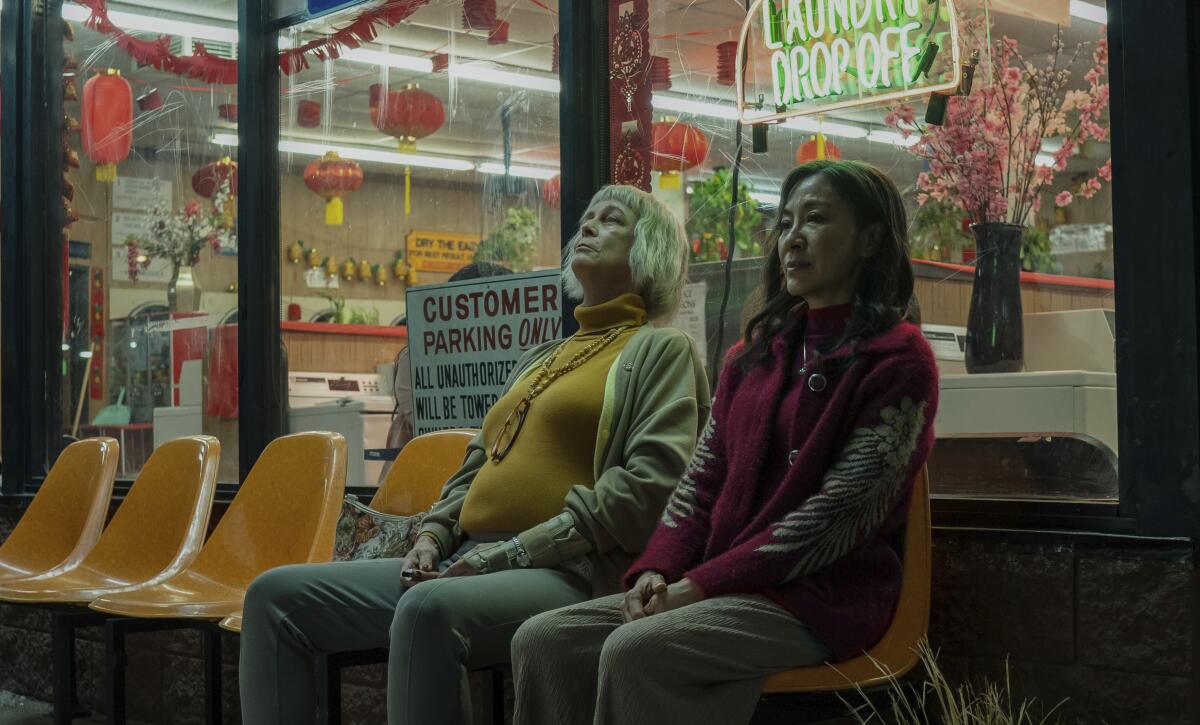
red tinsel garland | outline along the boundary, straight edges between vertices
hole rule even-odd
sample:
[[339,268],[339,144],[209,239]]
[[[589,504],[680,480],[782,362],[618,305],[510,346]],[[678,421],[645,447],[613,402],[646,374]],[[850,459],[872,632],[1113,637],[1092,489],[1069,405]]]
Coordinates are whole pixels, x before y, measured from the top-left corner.
[[727,41],[716,45],[717,59],[717,71],[718,83],[728,86],[736,84],[736,58],[738,47],[738,41]]
[[[211,84],[235,84],[237,80],[237,60],[217,57],[207,52],[201,43],[196,42],[191,56],[177,56],[169,51],[170,37],[165,35],[153,40],[139,39],[125,32],[108,19],[106,0],[71,0],[90,9],[91,14],[85,24],[90,28],[109,37],[138,63],[188,78],[199,79]],[[363,11],[354,21],[326,37],[310,41],[296,48],[279,52],[279,64],[282,72],[289,75],[309,67],[308,54],[322,61],[337,59],[345,48],[354,49],[377,38],[378,27],[391,28],[407,18],[429,0],[389,0],[381,6]]]

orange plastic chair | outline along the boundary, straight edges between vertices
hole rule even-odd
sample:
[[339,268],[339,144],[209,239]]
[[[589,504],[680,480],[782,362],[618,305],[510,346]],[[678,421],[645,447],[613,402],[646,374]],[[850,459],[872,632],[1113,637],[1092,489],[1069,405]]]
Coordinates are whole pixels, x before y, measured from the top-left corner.
[[375,510],[396,515],[411,515],[428,510],[439,497],[443,485],[461,466],[469,443],[479,432],[472,429],[455,429],[428,433],[414,438],[405,445],[391,466],[384,481],[368,505]]
[[773,694],[842,691],[885,684],[911,670],[919,661],[918,644],[927,635],[931,593],[931,540],[928,469],[923,469],[916,479],[904,535],[903,574],[899,599],[892,623],[879,642],[864,654],[844,662],[793,669],[770,677],[764,686],[764,694]]
[[114,438],[100,437],[75,442],[62,451],[26,511],[0,548],[0,581],[35,577],[48,578],[73,570],[94,547],[104,526],[119,458],[119,445]]
[[204,701],[206,722],[221,722],[222,686],[220,634],[215,621],[241,612],[247,587],[256,576],[270,569],[289,564],[328,561],[332,555],[335,531],[346,479],[346,441],[340,434],[329,432],[302,432],[273,440],[262,453],[210,537],[190,566],[154,586],[103,596],[90,603],[93,610],[120,616],[106,621],[106,701],[109,722],[125,722],[125,638],[128,633],[187,627],[201,629],[205,667]]
[[[428,433],[412,439],[396,458],[385,479],[371,500],[369,507],[384,513],[407,516],[427,510],[439,497],[443,484],[457,470],[465,456],[467,445],[479,431],[472,429],[455,429]],[[228,631],[241,632],[242,617],[240,612],[221,620],[220,627]]]
[[212,436],[193,436],[168,442],[153,452],[96,545],[74,569],[54,576],[0,581],[0,600],[30,603],[88,603],[100,596],[151,586],[179,572],[195,558],[204,541],[215,490],[220,457],[220,443]]
[[331,559],[336,523],[344,490],[346,465],[346,444],[341,434],[325,432],[305,432],[278,438],[265,449],[192,565],[153,587],[99,597],[90,604],[94,610],[131,617],[220,619],[240,611],[246,589],[254,578],[266,570],[289,564],[325,561]]

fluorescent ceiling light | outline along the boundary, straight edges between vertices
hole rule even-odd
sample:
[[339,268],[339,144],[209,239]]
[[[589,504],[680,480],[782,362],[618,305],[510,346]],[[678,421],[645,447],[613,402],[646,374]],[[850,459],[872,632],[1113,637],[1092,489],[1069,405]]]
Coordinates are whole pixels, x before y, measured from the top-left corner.
[[652,104],[655,111],[670,111],[727,120],[737,120],[737,111],[735,106],[722,104],[698,101],[676,96],[669,96],[661,94],[652,94]]
[[867,140],[874,142],[888,144],[900,147],[909,147],[914,145],[919,142],[919,137],[914,134],[907,137],[898,132],[876,130],[870,132],[867,136]]
[[868,136],[867,130],[857,125],[826,121],[822,121],[809,117],[795,117],[783,122],[780,126],[814,133],[821,131],[824,135],[852,139],[860,139]]
[[779,203],[780,192],[769,193],[769,192],[752,191],[748,193],[750,198],[763,204],[768,204],[773,206]]
[[457,63],[451,63],[449,70],[450,74],[459,78],[494,84],[554,93],[559,93],[561,85],[558,78],[526,72],[515,72],[503,70],[489,65],[474,63],[465,64]]
[[432,63],[431,59],[359,48],[343,51],[340,57],[346,60],[359,63],[382,66],[425,73],[432,73]]
[[[214,40],[234,43],[238,42],[238,33],[236,28],[217,26],[109,10],[108,17],[113,23],[124,30],[151,33],[158,35],[164,34],[189,37],[199,40]],[[68,21],[85,22],[91,15],[90,10],[83,6],[64,3],[61,16]]]
[[[393,152],[369,148],[321,144],[301,141],[281,140],[278,147],[280,152],[316,156],[321,156],[330,151],[337,152],[341,157],[353,160],[459,171],[473,170],[476,166],[471,161],[455,158]],[[219,133],[212,137],[212,143],[225,146],[238,146],[238,138],[235,134]]]
[[[559,173],[559,169],[518,165],[510,165],[508,173],[513,176],[545,180],[551,178]],[[485,162],[478,165],[477,170],[482,173],[499,175],[506,173],[503,164],[492,162]]]
[[1035,166],[1042,167],[1051,167],[1055,165],[1055,160],[1053,156],[1046,154],[1038,154],[1035,158]]
[[1070,14],[1075,17],[1092,22],[1105,25],[1108,21],[1106,8],[1089,3],[1082,0],[1071,0],[1070,5]]

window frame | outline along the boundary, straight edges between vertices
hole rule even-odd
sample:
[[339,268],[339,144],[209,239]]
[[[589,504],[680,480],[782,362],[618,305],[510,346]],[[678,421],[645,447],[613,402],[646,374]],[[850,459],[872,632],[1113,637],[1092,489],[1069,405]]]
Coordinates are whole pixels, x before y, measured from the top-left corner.
[[[1073,502],[1020,502],[934,497],[935,520],[939,525],[1058,529],[1200,538],[1200,369],[1199,261],[1194,248],[1200,221],[1200,8],[1186,0],[1163,0],[1152,5],[1131,0],[1108,0],[1113,158],[1113,224],[1119,243],[1115,245],[1120,499],[1116,504],[1081,505]],[[61,0],[50,0],[39,14],[31,0],[11,0],[0,10],[0,61],[6,69],[1,90],[6,102],[0,145],[3,204],[0,277],[5,300],[0,308],[0,382],[4,473],[0,494],[20,494],[42,477],[62,447],[55,386],[46,384],[59,361],[57,326],[62,211],[60,204],[43,202],[61,196],[61,175],[56,167],[62,129],[43,120],[62,116],[61,44]],[[265,241],[244,246],[239,255],[240,464],[243,477],[266,444],[284,429],[284,391],[279,327],[280,287],[277,36],[280,25],[266,22],[268,0],[239,0],[239,107],[239,190],[243,207],[260,211],[238,215],[240,239]],[[608,0],[575,0],[560,7],[561,58],[562,245],[569,241],[590,197],[608,178]],[[1155,53],[1129,53],[1126,48],[1155,47]],[[1155,240],[1150,254],[1136,240]],[[222,498],[232,496],[236,486],[222,487]],[[1170,325],[1145,324],[1145,320],[1168,320]]]

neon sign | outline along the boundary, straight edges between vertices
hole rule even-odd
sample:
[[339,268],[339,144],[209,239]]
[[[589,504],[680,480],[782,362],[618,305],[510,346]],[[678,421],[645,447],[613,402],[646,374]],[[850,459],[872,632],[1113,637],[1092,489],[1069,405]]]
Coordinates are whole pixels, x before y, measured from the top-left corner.
[[[958,88],[961,73],[957,22],[953,0],[757,0],[743,24],[738,51],[738,67],[746,67],[746,78],[739,74],[737,86],[740,119],[747,123],[761,123],[853,106],[882,103],[913,95]],[[752,84],[752,98],[747,99],[747,86]]]

